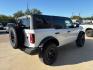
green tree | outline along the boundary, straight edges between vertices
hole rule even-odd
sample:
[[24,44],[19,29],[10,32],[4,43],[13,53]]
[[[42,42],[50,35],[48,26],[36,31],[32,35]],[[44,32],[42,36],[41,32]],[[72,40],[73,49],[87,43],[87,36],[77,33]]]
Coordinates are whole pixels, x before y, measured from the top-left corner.
[[30,13],[33,14],[43,15],[42,14],[42,12],[40,10],[36,9],[32,9]]
[[25,12],[26,15],[30,15],[31,14],[29,9],[28,8]]
[[4,15],[0,15],[0,24],[1,22],[4,26],[8,23],[14,23],[15,21],[15,19],[13,17]]
[[93,16],[91,16],[91,20],[93,20]]
[[81,19],[81,17],[79,16],[72,16],[71,19]]
[[19,11],[13,14],[15,18],[16,18],[26,15],[30,15],[35,14],[42,15],[42,12],[40,10],[36,9],[31,9],[33,10],[27,9],[25,12],[21,11]]
[[15,18],[17,18],[25,15],[24,14],[22,11],[19,11],[13,14]]

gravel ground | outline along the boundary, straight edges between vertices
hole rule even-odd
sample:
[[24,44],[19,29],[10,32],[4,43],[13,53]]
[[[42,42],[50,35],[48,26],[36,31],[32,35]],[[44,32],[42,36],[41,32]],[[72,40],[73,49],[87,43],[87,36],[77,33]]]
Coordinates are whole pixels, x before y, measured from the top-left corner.
[[82,48],[77,48],[75,44],[73,43],[66,45],[62,48],[59,48],[59,53],[57,61],[51,66],[48,66],[42,63],[38,57],[38,55],[29,55],[18,49],[16,49],[16,50],[12,48],[9,42],[9,39],[8,34],[2,33],[0,33],[0,70],[93,70],[93,38],[86,38],[86,42],[84,47]]

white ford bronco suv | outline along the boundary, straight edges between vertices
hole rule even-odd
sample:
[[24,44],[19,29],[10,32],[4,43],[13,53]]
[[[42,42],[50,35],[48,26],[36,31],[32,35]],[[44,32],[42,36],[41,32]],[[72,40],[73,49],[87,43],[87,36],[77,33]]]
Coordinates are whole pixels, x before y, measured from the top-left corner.
[[85,42],[85,34],[82,30],[82,27],[76,26],[74,26],[70,18],[66,17],[53,16],[43,15],[27,15],[29,16],[25,16],[18,18],[18,22],[14,25],[11,25],[9,29],[9,34],[10,40],[12,47],[16,49],[17,48],[24,48],[24,50],[30,54],[35,53],[37,50],[39,55],[39,56],[45,64],[50,65],[54,63],[57,57],[57,48],[72,42],[75,41],[76,41],[77,48],[78,47],[83,47]]

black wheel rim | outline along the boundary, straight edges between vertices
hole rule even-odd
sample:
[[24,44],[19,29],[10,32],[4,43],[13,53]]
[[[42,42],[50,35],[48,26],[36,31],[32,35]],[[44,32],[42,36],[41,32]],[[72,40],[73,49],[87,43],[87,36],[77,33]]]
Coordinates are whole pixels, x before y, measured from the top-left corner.
[[56,52],[54,48],[53,48],[49,49],[49,51],[47,53],[47,60],[50,62],[54,61],[56,57]]
[[85,41],[85,36],[83,35],[81,39],[81,44],[84,45]]

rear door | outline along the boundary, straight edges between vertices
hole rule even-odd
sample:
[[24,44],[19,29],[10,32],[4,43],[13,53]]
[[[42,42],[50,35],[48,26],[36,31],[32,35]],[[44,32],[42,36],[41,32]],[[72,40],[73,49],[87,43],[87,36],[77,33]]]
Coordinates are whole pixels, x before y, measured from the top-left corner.
[[64,22],[64,17],[53,17],[53,19],[52,24],[55,30],[55,36],[59,41],[59,46],[61,46],[67,43],[66,39],[67,37],[67,31],[66,26]]

